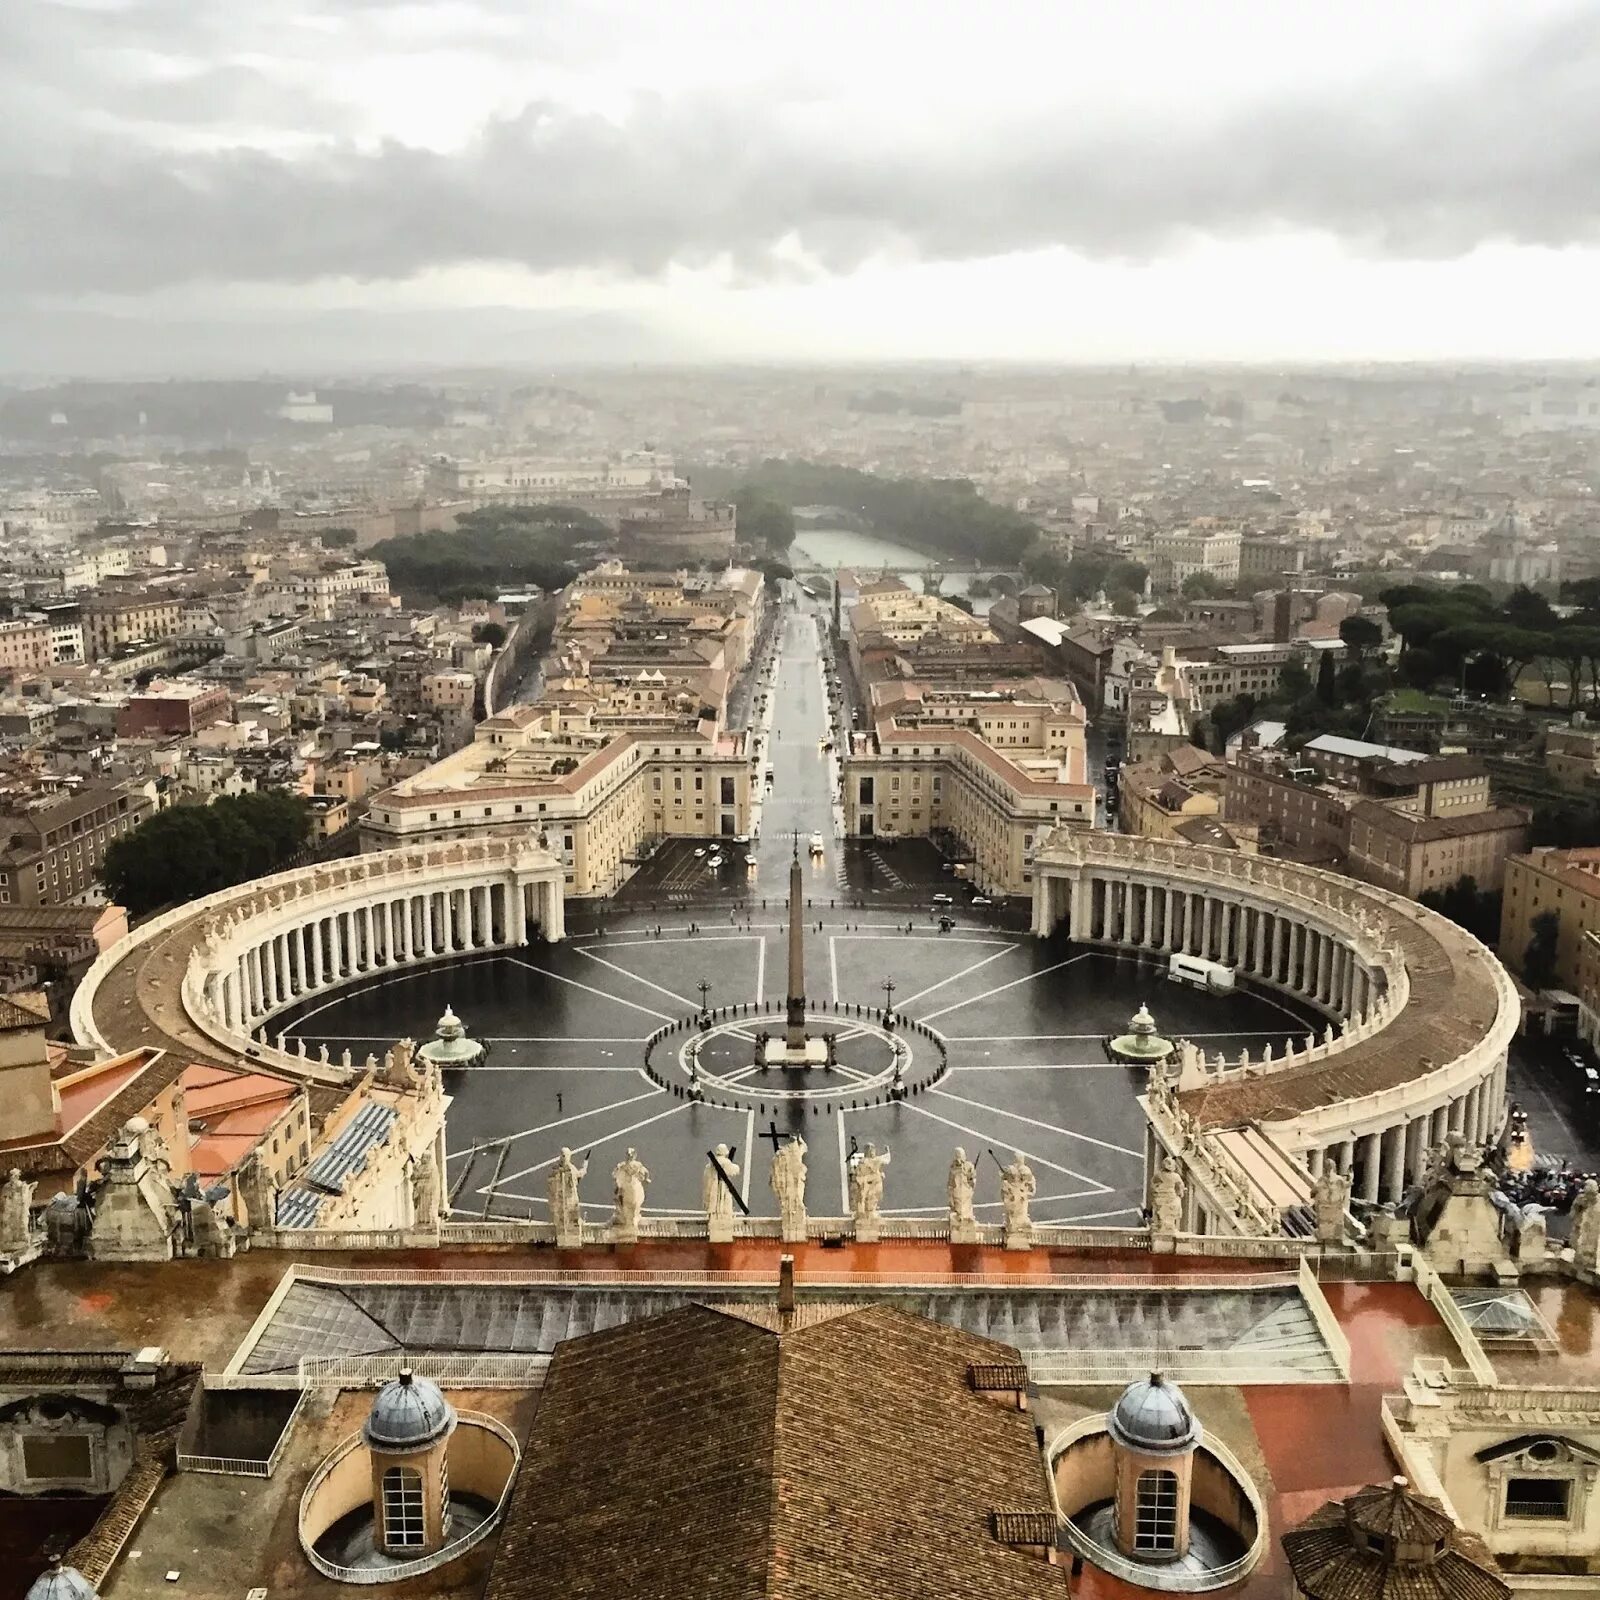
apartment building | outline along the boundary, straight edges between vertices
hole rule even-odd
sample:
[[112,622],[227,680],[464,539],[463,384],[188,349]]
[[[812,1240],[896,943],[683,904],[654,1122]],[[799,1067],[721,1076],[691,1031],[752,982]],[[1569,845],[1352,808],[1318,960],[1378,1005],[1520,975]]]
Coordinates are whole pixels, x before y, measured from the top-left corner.
[[1534,935],[1534,920],[1547,911],[1558,917],[1554,981],[1559,988],[1578,989],[1585,938],[1600,931],[1600,846],[1565,849],[1541,847],[1510,857],[1505,866],[1499,946],[1500,958],[1519,975],[1523,970],[1525,952]]
[[86,785],[68,794],[0,812],[0,905],[53,906],[87,899],[94,890],[106,850],[115,839],[129,832],[154,811],[148,795],[134,786],[114,788]]
[[0,623],[0,673],[25,674],[42,671],[52,665],[52,639],[50,625],[41,621],[17,620]]
[[176,598],[97,596],[84,601],[80,610],[85,653],[89,659],[100,660],[133,645],[175,637],[182,631],[184,603]]
[[1184,528],[1161,531],[1154,535],[1151,548],[1154,581],[1161,587],[1179,589],[1189,577],[1202,573],[1223,585],[1232,586],[1239,581],[1241,558],[1241,531],[1202,520]]

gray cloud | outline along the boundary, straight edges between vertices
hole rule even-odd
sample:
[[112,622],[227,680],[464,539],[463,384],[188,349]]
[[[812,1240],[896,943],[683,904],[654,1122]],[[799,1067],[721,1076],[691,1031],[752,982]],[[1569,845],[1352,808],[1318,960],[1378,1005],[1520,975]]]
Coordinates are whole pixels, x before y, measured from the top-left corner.
[[[646,276],[728,255],[749,276],[778,271],[777,244],[791,234],[829,271],[845,271],[879,248],[905,249],[925,259],[964,259],[1060,243],[1098,257],[1153,258],[1194,234],[1236,237],[1278,227],[1324,229],[1360,251],[1409,258],[1452,257],[1492,239],[1561,246],[1600,238],[1600,16],[1591,7],[1449,75],[1374,86],[1363,101],[1299,99],[1201,123],[1080,126],[1066,95],[1058,118],[1017,126],[981,125],[963,136],[954,110],[948,142],[880,142],[845,125],[797,132],[772,105],[733,98],[638,102],[623,126],[546,103],[490,124],[471,147],[450,155],[391,143],[373,151],[341,145],[291,157],[245,148],[185,154],[79,140],[56,172],[33,170],[23,149],[0,157],[0,287],[19,293],[146,290],[195,281],[305,282],[328,274],[390,280],[458,262],[493,261]],[[255,87],[210,74],[197,87],[198,115],[223,116],[235,92],[255,102]],[[139,10],[176,32],[197,8],[150,0]]]

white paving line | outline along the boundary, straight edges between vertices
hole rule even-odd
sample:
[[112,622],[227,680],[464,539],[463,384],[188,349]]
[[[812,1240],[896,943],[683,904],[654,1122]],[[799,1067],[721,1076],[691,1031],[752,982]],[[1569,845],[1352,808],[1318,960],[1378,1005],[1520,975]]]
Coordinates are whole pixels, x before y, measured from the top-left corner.
[[839,986],[837,956],[837,936],[829,936],[829,955],[832,991],[832,1002],[837,1005],[839,998]]
[[510,958],[514,964],[585,991],[618,1004],[667,1022],[678,1020],[670,1015],[622,998],[584,983],[515,958]]
[[905,1104],[918,1113],[980,1141],[978,1160],[981,1164],[981,1152],[991,1145],[1000,1145],[1003,1149],[1020,1153],[1033,1163],[1063,1175],[1067,1178],[1093,1186],[1091,1193],[1101,1194],[1113,1192],[1111,1186],[1103,1184],[1087,1175],[1049,1160],[1014,1143],[998,1139],[992,1135],[942,1116],[913,1101],[908,1100]]
[[741,1195],[747,1208],[749,1206],[750,1186],[754,1163],[755,1125],[755,1111],[752,1106],[747,1112],[744,1150],[745,1158],[742,1171]]
[[494,1147],[570,1125],[594,1116],[666,1094],[666,1090],[653,1084],[648,1091],[593,1108],[561,1116],[550,1122],[492,1138],[470,1146],[463,1154]]
[[764,1004],[765,960],[766,941],[764,936],[757,939],[758,951],[758,962],[755,1000],[758,1007]]
[[1065,1138],[1073,1139],[1134,1158],[1143,1162],[1145,1152],[1125,1147],[1014,1112],[963,1097],[935,1087],[929,1093],[1043,1130]]
[[[663,1120],[688,1109],[692,1102],[683,1101],[664,1111],[621,1128],[603,1132],[589,1142],[591,1149]],[[502,1182],[511,1182],[552,1165],[559,1159],[559,1151],[542,1161],[504,1176]]]
[[684,996],[602,957],[587,949],[579,949],[578,953],[625,977],[679,1002],[690,1010],[698,1010],[695,1001]]
[[1117,1061],[1103,1062],[1072,1063],[959,1064],[953,1065],[950,1070],[953,1077],[958,1074],[1030,1071],[1041,1071],[1126,1070],[1132,1063]]
[[850,1216],[851,1212],[848,1184],[848,1162],[843,1111],[836,1108],[837,1136],[841,1191],[841,1216]]
[[926,1023],[951,1012],[987,999],[1025,983],[1030,982],[1088,958],[1088,952],[1064,960],[963,1000],[923,1015],[919,1020]]
[[926,987],[902,1001],[899,1009],[904,1010],[913,1003],[938,989],[967,976],[992,962],[1012,953],[1019,947],[1014,945],[1009,945],[1004,948],[937,982]]

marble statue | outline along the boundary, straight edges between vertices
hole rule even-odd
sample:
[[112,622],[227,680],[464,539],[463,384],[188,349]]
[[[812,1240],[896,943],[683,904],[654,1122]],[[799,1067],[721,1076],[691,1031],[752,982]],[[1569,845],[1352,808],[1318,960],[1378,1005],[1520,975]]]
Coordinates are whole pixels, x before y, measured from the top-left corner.
[[550,1215],[555,1228],[557,1247],[576,1248],[582,1245],[582,1226],[579,1184],[587,1171],[587,1161],[581,1165],[574,1162],[570,1148],[562,1147],[558,1161],[552,1169],[547,1184]]
[[786,1243],[802,1243],[806,1237],[805,1181],[806,1177],[805,1157],[807,1146],[802,1136],[796,1136],[781,1146],[774,1154],[769,1177],[770,1188],[779,1203],[782,1241]]
[[1151,1226],[1153,1233],[1168,1236],[1176,1234],[1181,1229],[1184,1186],[1182,1171],[1177,1161],[1169,1155],[1162,1160],[1152,1187]]
[[1600,1249],[1600,1183],[1591,1177],[1585,1183],[1570,1212],[1569,1240],[1577,1267],[1594,1270]]
[[[709,1240],[714,1243],[729,1243],[733,1238],[734,1204],[728,1183],[735,1183],[742,1171],[732,1157],[726,1144],[717,1144],[702,1175],[702,1205],[707,1215]],[[729,1181],[725,1184],[718,1174],[719,1170]]]
[[1536,1203],[1530,1203],[1522,1208],[1518,1226],[1517,1241],[1517,1258],[1520,1266],[1525,1269],[1545,1262],[1548,1246],[1548,1238],[1544,1207]]
[[880,1153],[870,1141],[850,1164],[848,1193],[857,1242],[874,1243],[879,1239],[881,1218],[880,1209],[884,1188],[884,1169],[892,1159],[890,1151],[886,1149]]
[[949,1167],[947,1181],[947,1200],[951,1240],[955,1243],[971,1243],[977,1240],[977,1227],[974,1211],[974,1198],[976,1178],[976,1166],[967,1158],[963,1148],[957,1147]]
[[413,1226],[429,1232],[437,1231],[442,1211],[440,1176],[431,1144],[418,1156],[413,1165],[412,1178]]
[[1014,1152],[1012,1163],[1002,1169],[1001,1190],[1004,1219],[1004,1247],[1009,1250],[1030,1249],[1032,1242],[1032,1227],[1029,1211],[1030,1201],[1037,1191],[1037,1180],[1021,1152]]
[[1313,1192],[1313,1205],[1317,1238],[1324,1243],[1338,1243],[1343,1241],[1345,1232],[1345,1218],[1348,1207],[1351,1187],[1351,1177],[1341,1172],[1332,1161],[1326,1161],[1316,1181]]
[[27,1253],[34,1243],[30,1221],[30,1210],[35,1184],[24,1180],[18,1168],[12,1167],[4,1184],[0,1186],[0,1257],[13,1258]]
[[624,1159],[613,1168],[614,1202],[615,1207],[612,1224],[613,1241],[620,1243],[635,1243],[638,1236],[638,1226],[643,1207],[646,1185],[651,1181],[649,1172],[633,1147],[628,1147]]

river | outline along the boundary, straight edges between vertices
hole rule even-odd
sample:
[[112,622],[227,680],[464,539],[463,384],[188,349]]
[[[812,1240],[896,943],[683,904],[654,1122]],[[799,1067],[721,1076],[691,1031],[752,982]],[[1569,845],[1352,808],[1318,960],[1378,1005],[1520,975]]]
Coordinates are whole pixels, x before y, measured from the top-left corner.
[[[868,533],[849,529],[816,527],[799,530],[786,555],[795,567],[810,566],[833,570],[848,566],[867,573],[886,569],[903,579],[912,588],[921,590],[920,576],[931,566],[939,566],[938,561],[911,548]],[[944,596],[967,595],[975,574],[969,571],[952,571],[941,568],[943,576],[939,592]],[[974,613],[984,615],[992,602],[987,596],[972,600]]]

